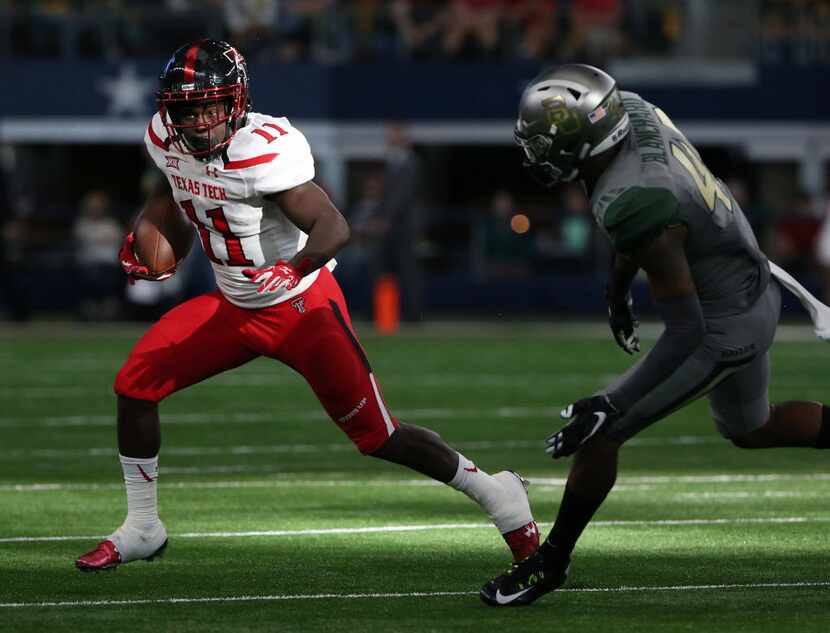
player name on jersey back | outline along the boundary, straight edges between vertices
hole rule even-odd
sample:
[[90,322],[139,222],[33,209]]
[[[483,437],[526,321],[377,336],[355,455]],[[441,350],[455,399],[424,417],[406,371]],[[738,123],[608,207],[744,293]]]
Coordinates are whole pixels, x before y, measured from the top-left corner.
[[[277,118],[258,113],[249,113],[244,127],[238,130],[231,141],[219,155],[203,160],[177,152],[167,138],[167,133],[158,112],[149,123],[144,143],[155,164],[166,176],[177,204],[196,229],[204,252],[212,264],[218,287],[228,300],[241,307],[252,308],[264,307],[285,301],[305,291],[317,278],[316,271],[308,275],[293,290],[262,294],[257,293],[258,286],[243,276],[241,270],[272,264],[281,259],[289,260],[306,244],[307,236],[287,218],[271,195],[294,188],[313,179],[315,172],[312,154],[304,135],[285,118]],[[328,266],[334,268],[334,259]]]
[[751,307],[765,290],[769,279],[769,267],[745,216],[726,185],[712,174],[703,162],[698,152],[664,111],[634,93],[621,91],[621,98],[632,123],[629,137],[622,142],[619,152],[598,182],[591,195],[591,208],[598,225],[608,236],[615,249],[624,253],[637,249],[668,226],[682,225],[686,227],[685,250],[704,315],[708,318],[742,313]]

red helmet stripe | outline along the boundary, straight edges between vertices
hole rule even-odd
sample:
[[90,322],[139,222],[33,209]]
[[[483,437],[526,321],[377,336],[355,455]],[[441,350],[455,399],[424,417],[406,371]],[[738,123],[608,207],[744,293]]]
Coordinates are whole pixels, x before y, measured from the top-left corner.
[[195,78],[195,66],[196,58],[200,49],[200,44],[196,43],[187,51],[185,59],[185,65],[183,71],[183,83],[193,83]]

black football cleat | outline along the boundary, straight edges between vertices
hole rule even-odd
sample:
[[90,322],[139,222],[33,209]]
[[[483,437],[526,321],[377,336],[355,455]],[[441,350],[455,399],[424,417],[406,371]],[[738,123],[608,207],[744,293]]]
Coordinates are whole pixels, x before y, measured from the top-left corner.
[[483,602],[491,606],[527,606],[543,595],[562,586],[568,578],[570,567],[569,559],[563,562],[546,560],[544,552],[548,548],[544,546],[527,558],[513,565],[507,572],[487,582],[480,590],[480,597]]

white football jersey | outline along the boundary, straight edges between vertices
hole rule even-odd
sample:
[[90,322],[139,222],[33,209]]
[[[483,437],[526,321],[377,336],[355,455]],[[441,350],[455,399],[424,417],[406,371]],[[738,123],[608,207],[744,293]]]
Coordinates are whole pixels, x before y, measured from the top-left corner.
[[[307,236],[288,219],[277,204],[264,199],[265,195],[287,190],[311,181],[315,174],[313,157],[306,137],[285,118],[278,118],[258,113],[248,113],[245,127],[238,130],[223,152],[208,162],[176,151],[169,141],[160,117],[156,112],[149,125],[145,137],[145,144],[152,159],[167,178],[180,209],[194,225],[205,253],[211,262],[219,289],[230,302],[243,308],[261,308],[285,301],[309,288],[317,278],[318,271],[311,272],[291,291],[257,294],[258,286],[243,275],[242,270],[291,259],[306,244]],[[335,264],[332,259],[327,265],[332,270]]]

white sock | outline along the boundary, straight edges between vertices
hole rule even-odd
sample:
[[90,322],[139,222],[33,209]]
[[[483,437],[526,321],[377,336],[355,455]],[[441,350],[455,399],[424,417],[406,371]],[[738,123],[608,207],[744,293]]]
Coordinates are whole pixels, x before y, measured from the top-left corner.
[[158,514],[157,499],[158,456],[150,458],[133,458],[119,455],[126,489],[128,512],[124,525],[134,528],[142,532],[149,532],[155,529],[160,522]]
[[459,461],[456,475],[447,485],[465,494],[481,506],[490,519],[503,534],[513,528],[511,527],[503,529],[504,525],[510,521],[511,516],[504,516],[505,497],[506,493],[505,489],[495,478],[484,471],[476,467],[474,463],[459,453]]

